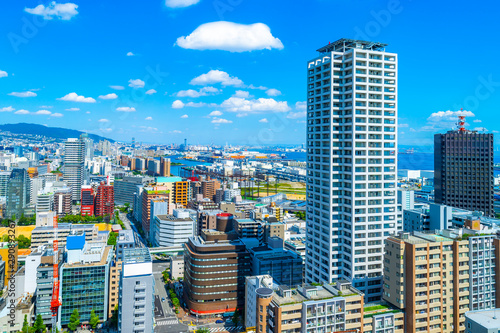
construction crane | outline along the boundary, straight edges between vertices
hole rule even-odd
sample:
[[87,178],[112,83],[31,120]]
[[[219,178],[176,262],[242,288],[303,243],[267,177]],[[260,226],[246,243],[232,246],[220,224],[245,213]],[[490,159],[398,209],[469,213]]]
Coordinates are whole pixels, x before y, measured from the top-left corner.
[[57,333],[57,318],[58,310],[61,304],[59,296],[59,275],[58,266],[59,260],[58,256],[59,252],[58,245],[58,218],[56,215],[53,220],[54,235],[53,246],[53,286],[51,303],[52,321],[52,333]]

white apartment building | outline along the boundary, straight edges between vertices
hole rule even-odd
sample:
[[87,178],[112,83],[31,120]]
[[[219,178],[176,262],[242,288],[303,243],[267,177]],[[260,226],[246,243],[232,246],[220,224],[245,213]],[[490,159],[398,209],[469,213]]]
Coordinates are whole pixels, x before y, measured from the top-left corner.
[[397,166],[397,54],[385,52],[386,44],[346,39],[342,39],[318,49],[319,55],[307,63],[307,211],[306,282],[333,282],[339,279],[351,280],[354,287],[362,291],[368,302],[380,300],[382,293],[383,259],[384,238],[397,232],[397,198],[396,194]]
[[85,154],[85,142],[82,140],[74,138],[69,138],[64,145],[64,173],[63,171],[64,181],[71,187],[72,193],[72,201],[79,201],[81,196],[81,187],[84,182],[85,168],[84,170]]

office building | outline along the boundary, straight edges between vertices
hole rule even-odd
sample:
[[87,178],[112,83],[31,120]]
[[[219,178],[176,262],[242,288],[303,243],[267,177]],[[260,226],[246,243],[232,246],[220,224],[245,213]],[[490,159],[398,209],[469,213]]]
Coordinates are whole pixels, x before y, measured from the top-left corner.
[[56,190],[54,194],[54,210],[58,216],[59,216],[63,217],[72,213],[71,209],[72,201],[72,192],[70,188],[63,188]]
[[64,143],[64,167],[63,172],[64,180],[71,188],[72,196],[72,200],[76,201],[80,200],[81,188],[84,183],[85,167],[84,169],[85,159],[85,143],[82,139],[70,138]]
[[10,175],[7,185],[6,208],[6,216],[10,218],[15,218],[19,219],[23,215],[25,214],[25,210],[29,204],[30,200],[30,183],[28,175],[25,169],[13,169]]
[[318,49],[319,55],[307,63],[307,217],[306,282],[333,282],[340,279],[349,280],[364,293],[367,302],[377,301],[382,297],[383,253],[383,242],[386,237],[397,232],[397,199],[396,195],[397,141],[397,54],[384,51],[387,44],[347,39],[341,39]]
[[[36,288],[35,309],[35,315],[41,315],[45,325],[51,325],[52,313],[50,307],[53,291],[53,272],[54,274],[53,265],[53,251],[51,246],[41,249],[41,259],[36,271]],[[59,271],[60,271],[63,255],[62,250],[58,257],[59,259]]]
[[434,161],[435,175],[434,179],[435,197],[435,202],[441,204],[473,211],[480,211],[489,216],[494,216],[493,201],[493,188],[494,184],[493,165],[494,147],[493,134],[481,133],[465,130],[464,126],[465,122],[464,116],[459,118],[459,129],[442,134],[436,134],[434,138]]
[[217,215],[223,211],[216,209],[218,210],[198,210],[197,213],[197,220],[196,235],[200,235],[202,230],[205,229],[215,229],[217,224]]
[[151,199],[156,198],[166,198],[170,202],[170,191],[164,186],[156,186],[152,187],[144,187],[142,193],[142,213],[141,215],[142,227],[147,236],[149,236],[150,229],[151,209]]
[[146,184],[149,180],[145,177],[137,176],[128,176],[120,180],[115,180],[113,185],[114,187],[114,196],[116,205],[123,205],[127,203],[129,204],[130,208],[134,209],[134,194],[136,191],[136,185],[142,185]]
[[189,182],[185,181],[176,181],[174,184],[174,196],[173,200],[175,204],[176,204],[178,208],[187,208],[188,203],[189,199]]
[[113,186],[102,183],[97,187],[97,192],[95,198],[95,216],[106,216],[113,217],[114,213],[114,190]]
[[264,224],[262,221],[258,221],[251,219],[243,219],[237,218],[239,219],[233,219],[234,229],[240,238],[256,238],[261,245],[264,241]]
[[[73,234],[85,234],[85,238],[87,242],[89,242],[97,239],[98,235],[98,229],[97,225],[91,224],[80,224],[62,223],[58,223],[58,235],[59,247],[62,248],[66,245],[67,237]],[[45,244],[51,244],[53,240],[55,235],[53,225],[51,224],[47,226],[40,226],[35,227],[32,231],[31,238],[31,247],[39,247]]]
[[169,177],[170,175],[171,164],[171,160],[168,158],[161,157],[160,160],[160,173],[159,171],[160,176],[165,177]]
[[491,310],[469,311],[465,313],[465,333],[496,333],[500,331],[500,318],[498,314],[500,311],[500,309],[495,309]]
[[37,215],[41,213],[45,213],[53,210],[54,206],[54,194],[52,190],[42,190],[42,191],[37,194],[39,195],[36,195],[36,211]]
[[245,321],[247,329],[253,330],[257,333],[271,332],[276,333],[301,332],[315,333],[330,332],[344,332],[401,333],[406,332],[403,312],[394,308],[378,304],[371,304],[365,308],[363,293],[356,289],[347,281],[339,281],[334,284],[306,285],[292,288],[285,285],[278,286],[270,276],[252,276],[246,278],[246,296]]
[[175,280],[179,279],[184,277],[184,271],[185,267],[184,262],[184,257],[182,256],[170,256],[170,279]]
[[128,229],[126,230],[120,230],[116,241],[116,256],[117,260],[123,261],[123,256],[124,250],[131,248],[135,248],[135,242],[134,233],[132,230]]
[[499,259],[496,254],[500,243],[494,231],[477,230],[469,229],[452,229],[430,233],[412,232],[389,237],[386,241],[385,250],[384,300],[396,307],[406,312],[406,332],[464,332],[465,311],[494,309],[497,303],[496,280]]
[[248,249],[252,260],[252,275],[269,275],[279,284],[290,286],[298,286],[303,284],[303,264],[302,257],[298,254],[292,251],[285,249],[283,240],[280,238],[270,238],[267,245],[253,247]]
[[154,313],[154,283],[152,260],[148,248],[136,248],[134,249],[126,249],[124,252],[123,266],[120,283],[120,296],[118,318],[118,332],[123,333],[135,333],[139,332],[148,333],[153,333]]
[[188,238],[194,236],[195,224],[188,211],[180,209],[175,209],[172,215],[155,215],[154,220],[155,237],[153,243],[155,247],[168,247],[181,246],[188,241]]
[[122,259],[115,258],[111,264],[110,271],[109,288],[108,295],[109,293],[108,308],[108,318],[112,317],[114,312],[118,310],[117,307],[119,303],[119,290],[120,278],[122,270]]
[[202,230],[201,236],[191,237],[184,245],[185,270],[184,275],[184,301],[190,313],[203,317],[209,317],[226,313],[230,313],[244,308],[245,301],[244,297],[245,291],[245,277],[251,273],[251,263],[249,254],[244,243],[239,240],[236,233],[232,229],[232,225],[227,217],[221,216],[217,221],[217,228],[213,230]]
[[398,197],[397,199],[399,204],[401,205],[403,210],[407,210],[414,209],[415,207],[414,194],[414,190],[398,189],[397,193]]
[[77,309],[79,313],[81,323],[88,323],[92,309],[99,318],[107,318],[108,312],[109,271],[112,258],[112,246],[108,246],[104,243],[85,242],[85,235],[79,235],[77,236],[68,236],[68,240],[66,246],[66,259],[61,268],[61,284],[60,291],[62,302],[59,312],[60,325],[67,325],[73,311]]
[[214,197],[216,193],[216,190],[220,188],[220,183],[217,179],[213,179],[211,180],[203,180],[201,183],[201,193],[203,196],[203,198],[208,198],[206,199],[214,200]]
[[7,195],[7,185],[10,178],[11,172],[12,171],[0,171],[0,197],[6,197]]
[[95,214],[95,200],[94,191],[92,187],[93,186],[82,186],[81,193],[81,215],[84,216],[94,216]]

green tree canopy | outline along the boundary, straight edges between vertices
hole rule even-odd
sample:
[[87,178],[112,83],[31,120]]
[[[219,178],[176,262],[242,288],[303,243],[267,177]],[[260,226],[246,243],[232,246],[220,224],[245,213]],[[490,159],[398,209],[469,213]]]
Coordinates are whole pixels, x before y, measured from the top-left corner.
[[96,329],[96,328],[99,323],[99,318],[95,313],[94,309],[92,309],[91,312],[89,322],[90,326],[94,329]]
[[80,317],[79,313],[77,309],[74,309],[73,313],[71,314],[70,319],[68,325],[68,329],[72,331],[75,331],[80,324]]

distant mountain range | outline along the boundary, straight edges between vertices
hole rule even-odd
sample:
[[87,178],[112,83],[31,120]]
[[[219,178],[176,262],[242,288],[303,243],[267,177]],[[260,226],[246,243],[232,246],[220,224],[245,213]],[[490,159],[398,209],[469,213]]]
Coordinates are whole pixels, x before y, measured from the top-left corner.
[[[77,130],[55,127],[48,127],[43,125],[27,123],[18,123],[16,124],[6,124],[0,125],[0,131],[6,131],[10,132],[14,134],[22,134],[39,135],[53,138],[57,139],[78,138],[81,134],[86,133]],[[97,135],[88,133],[89,138],[95,141],[107,140],[114,143],[114,140]]]

